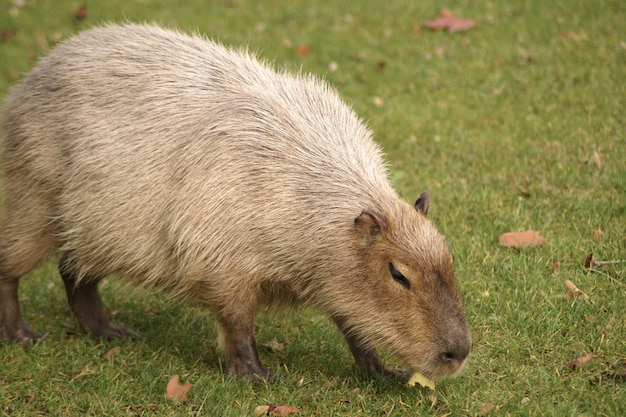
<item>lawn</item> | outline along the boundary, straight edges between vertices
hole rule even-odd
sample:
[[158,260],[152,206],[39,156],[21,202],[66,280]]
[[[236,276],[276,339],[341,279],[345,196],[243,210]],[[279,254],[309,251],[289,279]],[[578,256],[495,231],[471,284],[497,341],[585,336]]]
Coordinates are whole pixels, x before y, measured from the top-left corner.
[[[252,416],[257,405],[269,404],[297,406],[302,415],[333,416],[527,416],[626,416],[626,93],[626,6],[622,0],[592,0],[432,1],[257,1],[249,0],[175,1],[117,0],[87,2],[85,18],[77,19],[79,0],[0,0],[0,99],[56,43],[81,30],[110,21],[152,22],[187,32],[198,32],[232,47],[244,45],[278,67],[315,74],[326,79],[370,126],[387,154],[392,180],[401,196],[412,202],[425,189],[432,197],[430,216],[448,238],[455,256],[455,268],[474,338],[473,353],[462,375],[438,384],[435,393],[392,381],[372,381],[358,372],[340,334],[324,316],[312,309],[264,312],[259,316],[257,334],[260,345],[275,340],[283,344],[283,350],[261,347],[262,360],[280,376],[276,383],[258,386],[225,377],[216,339],[212,313],[169,299],[159,292],[131,287],[110,276],[102,285],[103,297],[113,320],[143,333],[141,341],[94,341],[81,332],[70,312],[54,261],[21,280],[20,297],[25,321],[48,336],[30,348],[0,344],[0,415],[109,416],[170,415]],[[430,31],[423,24],[439,15],[443,7],[478,24],[465,32]],[[536,247],[510,248],[500,245],[498,235],[525,230],[538,230],[547,240]],[[175,373],[192,386],[185,403],[165,399],[165,385]],[[572,297],[564,281],[571,280],[590,300]],[[576,357],[598,355],[576,370],[569,366]],[[598,262],[585,269],[584,260],[590,252]]]

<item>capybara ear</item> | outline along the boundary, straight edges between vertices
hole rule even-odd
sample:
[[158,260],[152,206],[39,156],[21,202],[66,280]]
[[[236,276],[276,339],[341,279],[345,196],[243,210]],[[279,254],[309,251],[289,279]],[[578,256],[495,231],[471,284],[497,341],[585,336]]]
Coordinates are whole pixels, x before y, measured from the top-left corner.
[[425,215],[427,215],[429,208],[429,204],[430,200],[429,196],[427,192],[422,192],[419,197],[416,201],[414,205],[415,209]]
[[379,236],[387,227],[386,223],[379,214],[368,211],[363,211],[355,220],[355,228],[359,234],[363,237],[366,244],[369,244]]

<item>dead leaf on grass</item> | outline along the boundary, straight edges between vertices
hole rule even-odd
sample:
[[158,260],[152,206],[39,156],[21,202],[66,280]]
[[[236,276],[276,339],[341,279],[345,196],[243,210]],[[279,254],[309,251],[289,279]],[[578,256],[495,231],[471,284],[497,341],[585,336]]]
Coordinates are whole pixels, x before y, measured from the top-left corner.
[[299,44],[296,49],[296,53],[299,57],[303,58],[308,56],[310,52],[310,48],[308,45],[304,44]]
[[80,379],[88,376],[95,375],[99,374],[99,371],[93,367],[89,365],[82,369],[80,373],[73,377],[70,382],[72,382],[78,379]]
[[423,26],[433,30],[441,30],[446,29],[450,33],[468,30],[472,28],[476,25],[475,21],[471,19],[454,16],[448,9],[443,9],[439,17],[435,18],[434,20],[423,22]]
[[573,371],[580,369],[588,362],[593,359],[598,357],[598,355],[592,354],[587,354],[576,358],[569,363],[569,368]]
[[281,352],[284,348],[284,344],[279,342],[275,339],[272,340],[267,342],[262,345],[266,347],[267,347],[273,352]]
[[501,244],[507,247],[515,247],[515,248],[531,246],[536,246],[547,240],[541,236],[539,231],[529,230],[530,231],[518,232],[511,232],[505,233],[499,236],[499,240]]
[[85,19],[87,15],[87,8],[85,4],[81,4],[77,9],[74,15],[75,19],[79,21],[81,21]]
[[257,417],[266,415],[271,416],[285,416],[296,413],[300,413],[300,410],[294,407],[285,405],[277,406],[273,404],[269,404],[267,405],[261,405],[256,407],[254,413]]
[[179,375],[174,375],[168,382],[166,389],[166,398],[178,401],[183,402],[188,400],[187,394],[192,386],[193,385],[189,383],[185,384],[179,384]]
[[586,33],[582,32],[563,32],[559,35],[563,38],[577,42],[584,41],[588,40],[588,37]]
[[118,355],[121,351],[121,347],[119,346],[115,346],[113,347],[103,354],[103,359],[105,360],[109,360],[113,358],[114,356]]
[[585,302],[589,302],[589,297],[575,285],[572,281],[568,280],[564,280],[565,285],[573,296],[577,299],[579,299]]
[[491,403],[488,403],[484,404],[480,411],[479,410],[478,416],[486,416],[493,411],[494,407],[495,406]]
[[594,255],[593,253],[589,253],[585,258],[584,263],[584,268],[586,269],[590,269],[592,266],[594,262]]

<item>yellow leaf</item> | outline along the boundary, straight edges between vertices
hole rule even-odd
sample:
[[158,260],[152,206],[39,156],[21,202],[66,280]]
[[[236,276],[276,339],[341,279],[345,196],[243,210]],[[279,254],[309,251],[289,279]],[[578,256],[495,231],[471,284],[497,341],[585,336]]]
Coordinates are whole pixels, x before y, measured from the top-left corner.
[[416,383],[424,387],[430,388],[431,390],[435,390],[435,382],[429,379],[423,375],[417,372],[415,372],[411,377],[408,382],[407,385],[411,387],[415,386]]

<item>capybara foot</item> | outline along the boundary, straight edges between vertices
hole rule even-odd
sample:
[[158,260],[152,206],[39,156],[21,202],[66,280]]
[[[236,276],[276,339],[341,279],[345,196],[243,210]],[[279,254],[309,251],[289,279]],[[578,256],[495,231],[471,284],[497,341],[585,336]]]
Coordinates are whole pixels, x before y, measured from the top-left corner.
[[90,326],[89,328],[85,328],[83,324],[81,323],[87,332],[88,331],[94,338],[103,338],[115,340],[122,339],[141,339],[142,335],[132,330],[116,324],[109,322],[102,325]]
[[31,328],[20,318],[16,326],[6,325],[3,321],[1,316],[0,318],[0,341],[7,342],[13,342],[18,343],[26,347],[32,345],[37,340],[43,336]]

